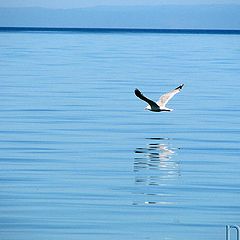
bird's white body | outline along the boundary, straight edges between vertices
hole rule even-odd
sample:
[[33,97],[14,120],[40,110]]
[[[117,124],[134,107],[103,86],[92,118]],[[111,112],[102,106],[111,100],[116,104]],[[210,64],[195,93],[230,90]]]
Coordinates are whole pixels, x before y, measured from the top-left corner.
[[173,111],[173,109],[167,108],[166,105],[171,98],[176,94],[179,93],[184,85],[185,84],[181,84],[180,86],[169,92],[161,96],[159,100],[157,102],[153,101],[150,99],[146,97],[137,89],[135,89],[135,95],[142,100],[148,103],[149,104],[145,107],[145,111],[146,110],[157,112],[168,111],[168,112]]

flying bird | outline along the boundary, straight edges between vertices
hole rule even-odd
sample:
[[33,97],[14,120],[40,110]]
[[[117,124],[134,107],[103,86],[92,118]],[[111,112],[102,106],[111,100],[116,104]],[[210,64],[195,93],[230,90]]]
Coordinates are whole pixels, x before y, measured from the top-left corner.
[[135,95],[142,100],[148,103],[147,107],[144,109],[151,111],[157,112],[166,111],[173,111],[173,109],[167,108],[166,105],[172,97],[176,94],[180,92],[184,85],[185,84],[182,84],[173,90],[161,96],[159,100],[156,102],[146,97],[137,89],[135,89]]

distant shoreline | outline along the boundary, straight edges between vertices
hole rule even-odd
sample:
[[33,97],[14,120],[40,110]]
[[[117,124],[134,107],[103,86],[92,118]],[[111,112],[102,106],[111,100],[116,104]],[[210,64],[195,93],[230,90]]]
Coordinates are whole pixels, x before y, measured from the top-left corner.
[[228,29],[157,29],[135,28],[74,28],[69,27],[69,28],[63,27],[65,28],[57,27],[0,27],[0,32],[74,32],[99,33],[152,33],[160,33],[181,34],[225,34],[240,35],[240,30]]

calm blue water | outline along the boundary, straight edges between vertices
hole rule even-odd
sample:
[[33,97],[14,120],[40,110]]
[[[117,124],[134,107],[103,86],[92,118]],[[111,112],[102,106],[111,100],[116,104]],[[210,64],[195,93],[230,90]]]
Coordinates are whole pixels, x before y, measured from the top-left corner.
[[[96,240],[144,239],[159,240],[224,240],[225,224],[240,224],[240,191],[239,130],[240,112],[239,108],[240,70],[240,35],[214,35],[139,33],[94,33],[28,32],[16,33],[0,32],[0,39],[0,205],[0,240]],[[156,113],[144,111],[145,103],[136,98],[133,91],[137,87],[150,97],[157,100],[161,94],[185,83],[184,90],[167,105],[175,110],[171,112]]]

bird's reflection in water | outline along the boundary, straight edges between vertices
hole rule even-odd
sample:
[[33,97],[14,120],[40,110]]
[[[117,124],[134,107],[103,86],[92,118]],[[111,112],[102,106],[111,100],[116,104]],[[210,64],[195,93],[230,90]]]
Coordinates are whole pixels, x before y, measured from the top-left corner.
[[[141,204],[172,204],[169,200],[169,196],[171,199],[171,193],[168,192],[168,188],[166,187],[170,184],[180,176],[180,169],[179,162],[175,161],[175,156],[177,152],[178,148],[172,147],[170,143],[171,141],[170,139],[156,138],[147,139],[151,142],[147,143],[146,147],[142,147],[136,148],[134,161],[135,183],[141,191],[136,194],[142,199],[141,195],[145,197]],[[139,202],[134,202],[134,204],[140,204]]]

